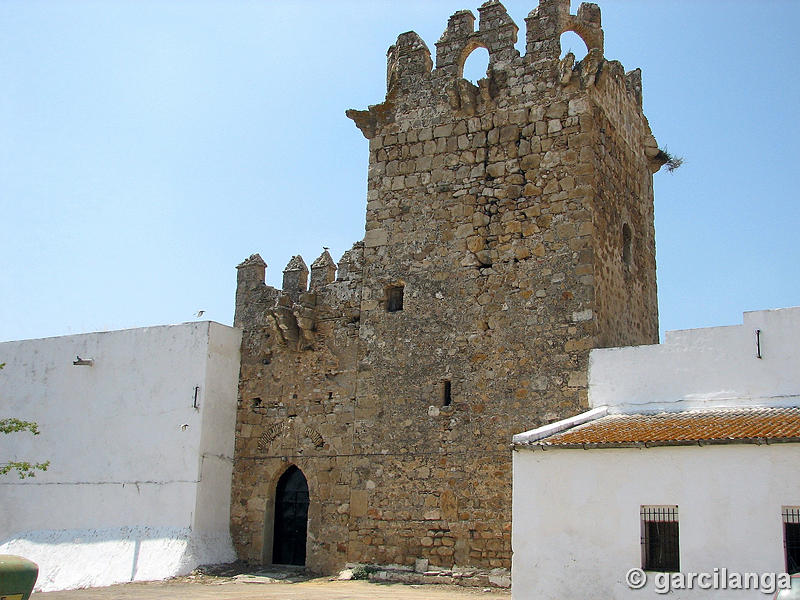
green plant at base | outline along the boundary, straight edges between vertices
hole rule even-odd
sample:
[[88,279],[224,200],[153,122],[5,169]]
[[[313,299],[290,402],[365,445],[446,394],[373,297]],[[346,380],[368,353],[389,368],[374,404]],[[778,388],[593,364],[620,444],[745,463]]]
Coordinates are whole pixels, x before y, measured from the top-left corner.
[[368,580],[370,574],[378,571],[380,569],[378,567],[371,565],[358,565],[352,569],[352,580]]

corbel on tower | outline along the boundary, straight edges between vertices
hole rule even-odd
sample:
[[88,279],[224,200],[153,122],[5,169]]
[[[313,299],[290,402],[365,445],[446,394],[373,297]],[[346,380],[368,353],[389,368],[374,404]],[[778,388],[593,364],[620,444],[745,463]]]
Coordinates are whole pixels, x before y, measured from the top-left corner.
[[421,82],[430,77],[433,65],[430,52],[424,41],[415,32],[411,31],[400,35],[395,44],[391,46],[387,52],[387,94],[386,99],[383,103],[371,106],[366,110],[357,110],[351,109],[346,111],[347,117],[352,119],[367,139],[371,139],[375,136],[378,126],[393,122],[394,116],[394,101],[398,96],[409,93],[421,88]]

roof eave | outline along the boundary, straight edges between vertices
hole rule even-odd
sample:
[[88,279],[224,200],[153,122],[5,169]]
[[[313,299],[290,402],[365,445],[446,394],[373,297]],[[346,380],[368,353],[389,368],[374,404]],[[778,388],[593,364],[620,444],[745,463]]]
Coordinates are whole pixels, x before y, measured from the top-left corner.
[[564,431],[571,428],[602,417],[608,413],[608,406],[601,406],[580,414],[545,425],[538,428],[514,435],[512,439],[512,447],[528,447],[537,441]]
[[680,440],[663,440],[616,442],[574,443],[555,444],[539,443],[518,443],[514,446],[525,448],[545,450],[562,449],[580,449],[584,450],[614,448],[645,448],[675,446],[698,446],[743,444],[766,445],[788,443],[800,443],[800,437],[769,437],[739,438]]

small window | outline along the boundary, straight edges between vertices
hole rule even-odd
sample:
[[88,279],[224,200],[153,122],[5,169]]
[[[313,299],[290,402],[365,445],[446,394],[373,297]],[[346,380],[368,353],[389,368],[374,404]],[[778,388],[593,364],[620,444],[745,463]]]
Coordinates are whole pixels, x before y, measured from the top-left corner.
[[630,227],[626,222],[622,228],[622,254],[623,262],[627,265],[631,265],[632,255],[632,232]]
[[443,380],[441,383],[441,390],[442,406],[450,406],[452,402],[451,389],[451,380]]
[[386,308],[387,312],[395,312],[403,310],[403,304],[404,286],[392,286],[386,289]]
[[490,59],[488,50],[482,47],[478,47],[471,52],[465,60],[462,69],[462,77],[477,86],[479,80],[487,77]]
[[563,59],[568,53],[572,53],[575,57],[576,62],[583,60],[588,52],[587,44],[580,35],[572,31],[565,31],[560,37],[560,44],[561,50],[559,58]]
[[678,506],[641,506],[641,540],[642,566],[644,570],[668,572],[676,572],[680,570],[679,559],[679,537]]
[[790,574],[800,573],[800,507],[797,506],[793,507],[783,507],[782,514],[783,519],[784,539],[786,566],[786,572]]

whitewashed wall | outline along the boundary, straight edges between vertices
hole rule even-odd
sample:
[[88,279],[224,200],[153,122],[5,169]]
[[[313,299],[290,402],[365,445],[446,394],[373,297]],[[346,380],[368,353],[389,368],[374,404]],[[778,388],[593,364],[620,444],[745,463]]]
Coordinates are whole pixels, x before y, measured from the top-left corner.
[[[0,374],[0,417],[11,416],[39,423],[40,436],[21,433],[0,437],[0,459],[51,461],[49,471],[21,481],[11,473],[0,480],[0,553],[20,554],[40,563],[39,591],[102,585],[131,580],[159,579],[191,570],[199,564],[234,560],[229,531],[229,509],[239,357],[240,331],[208,321],[177,325],[0,343],[0,361],[7,364]],[[72,366],[77,355],[95,360],[92,366]],[[193,407],[196,386],[198,390],[198,410]]]
[[[747,405],[778,406],[796,405],[800,397],[800,352],[797,347],[800,336],[800,307],[773,310],[745,312],[742,325],[667,332],[664,343],[656,345],[593,350],[590,355],[589,384],[589,402],[592,407],[609,406],[610,412],[628,412],[645,408],[649,411],[661,408],[671,410],[699,407]],[[756,357],[756,329],[761,331],[761,360]]]
[[678,504],[679,520],[680,564],[681,572],[713,572],[715,567],[738,572],[781,572],[785,571],[781,509],[782,505],[800,505],[800,444],[738,445],[579,450],[575,449],[521,450],[513,452],[512,591],[514,600],[615,599],[645,600],[655,598],[772,598],[754,591],[674,591],[667,596],[656,593],[652,580],[644,590],[630,590],[625,583],[625,574],[630,568],[641,567],[640,505]]
[[[629,590],[624,579],[627,570],[641,566],[640,505],[679,505],[680,567],[682,572],[713,572],[714,568],[727,568],[729,572],[781,572],[785,570],[781,506],[800,506],[800,443],[761,445],[744,444],[616,449],[533,449],[518,446],[513,454],[512,591],[515,600],[541,600],[569,598],[640,599],[666,597],[655,592],[652,580],[644,590]],[[670,332],[660,345],[594,350],[590,354],[589,401],[596,418],[608,413],[675,411],[696,408],[751,406],[797,406],[800,402],[800,307],[745,313],[742,325]],[[769,597],[753,591],[695,591],[674,591],[667,597],[675,599],[709,597],[742,598]],[[756,330],[760,330],[762,359],[757,358]],[[567,421],[550,425],[553,431],[573,426]],[[535,431],[514,436],[516,441],[538,436]]]

